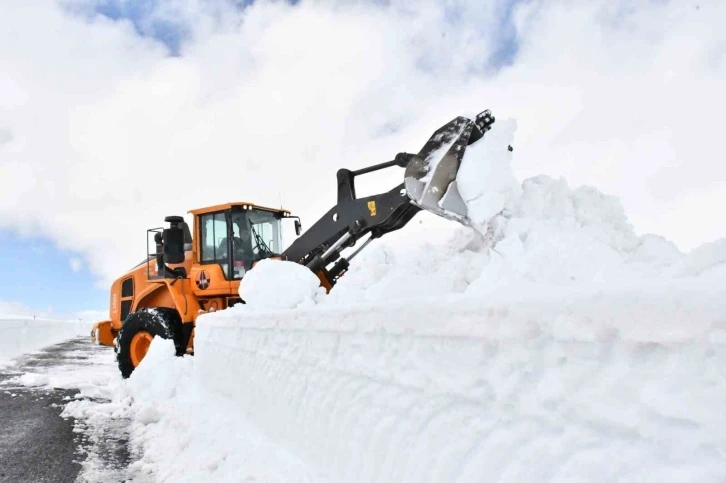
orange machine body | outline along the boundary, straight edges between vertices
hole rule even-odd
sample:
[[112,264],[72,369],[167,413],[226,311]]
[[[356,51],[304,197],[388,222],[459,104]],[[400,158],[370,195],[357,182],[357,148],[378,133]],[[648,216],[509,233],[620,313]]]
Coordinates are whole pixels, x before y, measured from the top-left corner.
[[[150,256],[112,283],[110,292],[109,309],[109,320],[99,322],[94,325],[91,334],[92,340],[98,344],[113,346],[124,321],[129,314],[143,308],[169,307],[177,310],[184,324],[194,324],[200,314],[224,309],[241,301],[238,294],[241,280],[226,277],[222,264],[201,262],[201,216],[212,214],[224,214],[234,209],[259,210],[271,213],[280,217],[285,217],[291,214],[286,210],[263,207],[246,202],[234,202],[189,211],[194,217],[191,246],[185,252],[185,259],[183,263],[168,266],[172,268],[183,266],[188,274],[185,279],[159,278],[156,258]],[[187,351],[193,353],[193,331]]]

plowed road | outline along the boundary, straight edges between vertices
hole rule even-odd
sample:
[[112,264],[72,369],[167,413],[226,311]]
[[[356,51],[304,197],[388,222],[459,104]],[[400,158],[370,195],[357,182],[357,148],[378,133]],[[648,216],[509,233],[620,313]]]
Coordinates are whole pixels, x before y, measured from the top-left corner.
[[120,469],[127,466],[130,458],[123,431],[110,429],[107,437],[102,437],[100,446],[97,437],[92,444],[83,429],[72,419],[61,418],[64,405],[78,397],[78,390],[43,387],[26,387],[19,383],[8,382],[27,372],[43,375],[52,372],[82,370],[89,366],[91,357],[109,349],[92,345],[86,338],[77,338],[20,358],[11,366],[0,369],[0,483],[86,482],[97,481],[92,475],[101,476],[99,472],[82,472],[82,465],[90,453],[94,455],[96,465]]

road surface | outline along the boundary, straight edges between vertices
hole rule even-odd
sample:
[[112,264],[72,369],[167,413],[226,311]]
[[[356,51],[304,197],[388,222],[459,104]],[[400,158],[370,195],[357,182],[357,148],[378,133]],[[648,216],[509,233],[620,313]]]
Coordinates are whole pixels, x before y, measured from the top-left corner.
[[[89,433],[81,422],[61,417],[64,406],[70,401],[80,398],[79,391],[71,388],[27,387],[12,381],[24,373],[43,374],[80,374],[98,359],[99,351],[109,351],[109,348],[95,346],[86,338],[77,338],[47,348],[39,352],[18,358],[13,365],[0,369],[0,483],[37,483],[54,482],[82,483],[123,481],[123,478],[109,479],[113,475],[123,474],[131,459],[127,438],[126,421],[111,421],[108,428],[96,429],[94,437],[89,438]],[[88,466],[92,456],[94,468],[90,471],[81,471]]]

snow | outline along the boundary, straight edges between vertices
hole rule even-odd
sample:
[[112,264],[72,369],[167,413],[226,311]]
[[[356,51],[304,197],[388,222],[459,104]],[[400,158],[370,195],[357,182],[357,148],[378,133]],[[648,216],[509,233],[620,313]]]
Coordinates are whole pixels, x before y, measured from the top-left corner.
[[[323,483],[327,480],[286,449],[270,439],[252,423],[234,402],[210,393],[199,384],[194,357],[176,358],[172,341],[155,338],[143,363],[127,380],[122,379],[116,367],[113,350],[87,343],[87,349],[67,353],[70,364],[34,367],[32,371],[0,382],[3,387],[29,387],[36,391],[47,391],[55,388],[79,390],[79,394],[67,399],[61,417],[74,418],[74,432],[82,433],[85,443],[79,459],[82,464],[80,480],[89,483],[104,483],[110,481],[131,481],[138,483],[217,481],[251,481],[276,483]],[[108,454],[130,452],[133,461],[130,465],[120,464],[108,466]],[[118,447],[119,441],[123,444],[128,439],[128,447]]]
[[[195,338],[197,379],[211,393],[230,400],[265,433],[329,475],[332,480],[349,482],[492,481],[723,481],[726,475],[726,426],[721,407],[726,390],[726,293],[723,282],[726,251],[722,240],[684,255],[671,242],[653,234],[637,235],[618,200],[591,187],[570,187],[565,180],[540,175],[516,184],[510,168],[514,122],[497,122],[484,143],[467,150],[457,181],[477,230],[452,226],[452,236],[444,243],[417,241],[392,246],[384,240],[358,258],[330,295],[291,310],[258,309],[242,306],[200,317]],[[274,279],[265,287],[271,296],[278,293]]]
[[[450,223],[451,236],[444,241],[409,238],[405,244],[380,239],[353,261],[351,268],[327,296],[310,270],[290,262],[263,260],[245,275],[239,294],[247,303],[198,317],[194,357],[175,358],[171,342],[155,339],[144,362],[127,381],[109,372],[29,374],[17,378],[15,384],[79,387],[84,398],[69,401],[63,413],[84,422],[87,433],[99,440],[110,421],[127,421],[132,450],[139,457],[122,476],[133,481],[408,482],[550,481],[722,482],[726,480],[726,418],[722,418],[726,382],[726,240],[717,240],[686,254],[658,234],[636,234],[619,200],[592,187],[570,187],[565,180],[538,175],[517,184],[511,169],[515,121],[497,121],[484,142],[468,148],[457,181],[476,230]],[[92,457],[84,468],[103,474]]]
[[196,376],[195,359],[190,357],[175,358],[173,342],[154,339],[144,362],[132,375],[124,389],[133,401],[132,409],[133,419],[132,435],[134,443],[144,448],[143,456],[130,467],[133,474],[155,475],[155,481],[165,482],[228,481],[300,482],[324,481],[311,476],[305,464],[280,446],[272,442],[251,423],[233,402],[209,393],[199,385]]
[[18,383],[23,386],[28,387],[34,387],[43,386],[48,384],[48,377],[42,374],[25,373],[18,378]]
[[[244,284],[240,284],[239,294],[249,308],[262,309],[290,309],[315,304],[316,299],[325,294],[325,290],[321,288],[319,279],[307,268],[294,262],[265,259],[258,262],[252,270],[245,274]],[[275,286],[275,291],[269,288]]]
[[513,153],[507,148],[514,143],[514,132],[516,128],[516,120],[498,120],[485,135],[483,140],[468,147],[465,152],[456,179],[459,192],[467,205],[469,218],[481,231],[485,231],[486,223],[496,215],[501,212],[508,200],[517,195],[520,189],[512,171],[511,162]]
[[396,245],[381,241],[375,250],[363,252],[349,272],[322,303],[343,305],[362,302],[369,303],[391,300],[443,298],[455,295],[478,299],[505,296],[508,291],[516,294],[547,293],[556,290],[586,290],[646,286],[669,280],[675,283],[696,277],[722,280],[726,272],[726,240],[720,240],[684,254],[671,242],[655,234],[636,235],[618,199],[590,187],[571,188],[565,180],[542,175],[530,178],[517,185],[511,170],[512,153],[506,148],[513,142],[515,121],[497,121],[481,142],[467,148],[457,181],[476,230],[452,226],[452,236],[443,243],[410,242]]
[[679,288],[654,287],[648,291],[615,290],[555,297],[512,296],[510,302],[452,299],[328,308],[324,304],[287,314],[231,311],[203,317],[197,328],[199,381],[211,392],[228,398],[276,441],[285,442],[294,452],[327,472],[332,480],[349,482],[488,481],[623,481],[623,477],[643,481],[722,481],[726,476],[723,452],[726,447],[726,421],[722,416],[722,403],[726,390],[726,300],[721,289],[695,286]]
[[678,267],[678,274],[682,276],[688,276],[692,277],[696,276],[723,280],[726,276],[726,239],[722,239],[714,242],[705,244],[693,250],[683,262]]

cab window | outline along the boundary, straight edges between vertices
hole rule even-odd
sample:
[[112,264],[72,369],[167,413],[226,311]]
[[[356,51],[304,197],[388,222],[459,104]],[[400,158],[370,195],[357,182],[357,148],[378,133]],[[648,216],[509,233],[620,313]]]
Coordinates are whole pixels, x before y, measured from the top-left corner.
[[223,243],[227,237],[227,225],[224,212],[200,216],[201,232],[201,262],[226,261],[228,257],[227,250],[227,244]]
[[[265,249],[269,248],[272,252],[279,253],[280,251],[279,220],[271,218],[266,220],[260,220],[256,223],[252,223],[252,228],[260,239],[264,244]],[[259,253],[261,246],[257,245],[255,247],[256,253]]]
[[279,216],[271,212],[255,209],[234,212],[231,213],[231,227],[233,235],[232,253],[233,269],[233,279],[241,279],[256,261],[279,254],[281,245],[281,233]]

